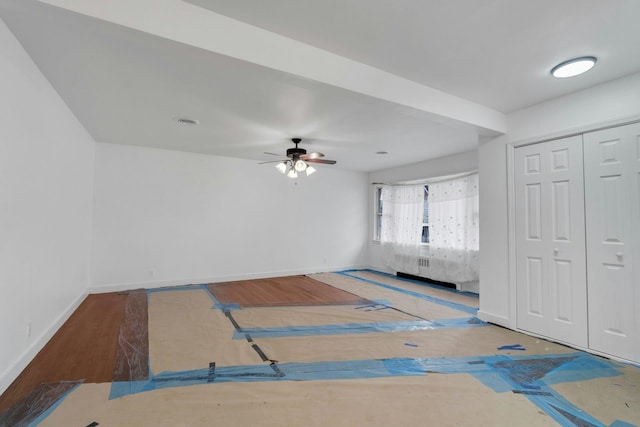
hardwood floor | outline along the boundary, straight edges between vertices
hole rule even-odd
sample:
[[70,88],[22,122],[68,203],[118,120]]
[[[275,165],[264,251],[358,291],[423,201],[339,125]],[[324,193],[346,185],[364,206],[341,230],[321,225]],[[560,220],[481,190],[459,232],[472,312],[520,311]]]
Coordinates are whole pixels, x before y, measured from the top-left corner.
[[89,295],[27,367],[0,397],[0,415],[37,388],[40,384],[82,380],[94,383],[111,382],[114,370],[119,333],[129,293],[109,293],[106,294]]
[[[78,382],[95,383],[142,380],[148,378],[148,330],[147,295],[145,290],[89,295],[27,367],[0,397],[0,415],[23,400],[22,405],[33,405],[34,400],[44,405],[42,396],[52,396],[52,390],[66,390],[66,386],[56,384]],[[236,303],[243,307],[276,306],[306,306],[336,304],[370,304],[368,300],[305,276],[293,276],[276,278],[222,283],[208,285],[209,289],[222,304]],[[25,410],[17,407],[15,411],[19,412]]]
[[349,305],[370,304],[371,302],[358,296],[305,276],[291,276],[211,284],[207,287],[221,304],[226,304],[234,303],[244,307],[295,306],[333,305]]

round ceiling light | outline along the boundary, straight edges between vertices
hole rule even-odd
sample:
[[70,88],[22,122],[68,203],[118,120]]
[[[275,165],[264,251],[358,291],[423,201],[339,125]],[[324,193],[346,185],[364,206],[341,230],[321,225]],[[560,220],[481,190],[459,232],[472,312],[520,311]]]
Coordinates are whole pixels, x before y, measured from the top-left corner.
[[597,58],[590,56],[575,58],[561,63],[552,68],[551,73],[555,78],[565,78],[579,75],[593,68],[597,61]]

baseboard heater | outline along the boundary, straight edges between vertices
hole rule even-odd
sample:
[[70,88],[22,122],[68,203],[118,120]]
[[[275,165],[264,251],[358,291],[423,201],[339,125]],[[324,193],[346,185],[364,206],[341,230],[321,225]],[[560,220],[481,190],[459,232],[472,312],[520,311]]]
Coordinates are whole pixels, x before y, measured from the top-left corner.
[[397,272],[396,275],[398,277],[419,281],[444,287],[453,289],[457,289],[456,285],[448,282],[444,282],[431,279],[402,272]]

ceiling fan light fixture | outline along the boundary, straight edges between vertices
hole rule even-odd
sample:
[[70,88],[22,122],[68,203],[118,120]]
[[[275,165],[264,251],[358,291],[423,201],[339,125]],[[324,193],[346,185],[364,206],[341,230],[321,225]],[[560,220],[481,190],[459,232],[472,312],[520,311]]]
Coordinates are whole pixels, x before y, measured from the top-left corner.
[[[295,147],[286,150],[286,159],[261,162],[258,164],[271,163],[276,163],[275,168],[281,173],[292,179],[297,179],[302,172],[305,172],[307,176],[311,175],[317,171],[310,163],[319,163],[333,165],[337,163],[335,160],[324,159],[324,154],[319,152],[307,153],[307,149],[299,148],[298,145],[302,140],[299,138],[292,138]],[[265,154],[281,157],[280,155],[269,152],[265,152]]]
[[557,78],[566,78],[576,76],[584,73],[594,67],[597,61],[597,58],[592,56],[585,56],[565,61],[557,65],[551,69],[551,74]]
[[275,166],[276,169],[283,174],[285,173],[287,169],[287,165],[286,162],[282,161],[284,162],[277,163]]

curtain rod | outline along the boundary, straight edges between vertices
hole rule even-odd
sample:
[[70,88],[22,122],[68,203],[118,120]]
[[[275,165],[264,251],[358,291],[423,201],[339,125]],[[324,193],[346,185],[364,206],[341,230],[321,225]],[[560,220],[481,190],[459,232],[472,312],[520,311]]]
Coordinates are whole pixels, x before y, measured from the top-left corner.
[[467,172],[456,174],[426,179],[420,180],[400,182],[393,183],[375,182],[371,183],[371,185],[399,186],[425,185],[429,184],[442,182],[450,180],[457,179],[472,175],[478,173],[477,169]]

